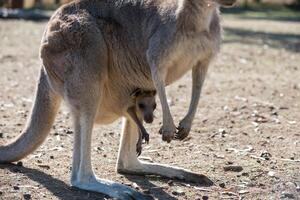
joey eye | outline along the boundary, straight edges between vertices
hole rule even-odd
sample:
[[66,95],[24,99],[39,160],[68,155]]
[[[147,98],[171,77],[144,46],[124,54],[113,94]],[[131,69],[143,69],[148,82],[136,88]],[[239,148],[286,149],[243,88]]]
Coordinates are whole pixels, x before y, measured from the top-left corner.
[[145,105],[141,103],[139,103],[138,106],[140,109],[144,109],[145,107]]

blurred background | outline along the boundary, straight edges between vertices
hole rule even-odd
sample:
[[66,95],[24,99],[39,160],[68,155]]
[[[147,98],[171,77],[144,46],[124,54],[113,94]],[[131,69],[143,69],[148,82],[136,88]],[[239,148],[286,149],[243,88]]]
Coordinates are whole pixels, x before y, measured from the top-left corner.
[[[300,0],[239,0],[237,6],[232,10],[243,9],[259,10],[262,9],[269,9],[285,11],[292,10],[297,11],[300,7]],[[55,9],[61,5],[73,1],[71,0],[0,0],[0,7],[5,8],[18,9],[22,8],[23,9],[32,9],[36,8],[45,9]],[[233,9],[228,9],[231,10]]]
[[0,0],[0,6],[8,8],[22,8],[26,9],[35,8],[55,8],[59,5],[70,2],[72,0]]
[[[12,8],[23,8],[27,9],[34,8],[56,8],[57,6],[73,1],[71,0],[0,0],[0,5],[1,7]],[[254,5],[260,5],[258,6],[267,5],[277,5],[293,7],[295,6],[299,6],[300,1],[298,0],[241,0],[237,3],[241,6],[245,8],[251,7]]]
[[[265,18],[277,19],[281,19],[300,20],[300,0],[240,0],[234,8],[230,8],[222,9],[224,13],[240,15],[238,17],[248,17],[260,19]],[[34,19],[36,20],[49,18],[51,16],[51,12],[46,11],[57,9],[60,5],[73,1],[71,0],[0,0],[0,18],[13,18]]]

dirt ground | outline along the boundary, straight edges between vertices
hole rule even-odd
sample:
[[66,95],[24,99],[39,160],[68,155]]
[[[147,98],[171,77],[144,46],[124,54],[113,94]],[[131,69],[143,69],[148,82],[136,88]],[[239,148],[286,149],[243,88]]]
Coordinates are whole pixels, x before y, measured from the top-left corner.
[[[108,126],[99,126],[94,129],[92,154],[93,166],[98,176],[127,184],[141,191],[149,193],[158,199],[166,200],[179,199],[247,199],[300,199],[300,26],[300,22],[291,20],[254,19],[240,16],[227,15],[223,21],[225,30],[224,42],[219,56],[211,66],[205,84],[199,106],[189,138],[184,141],[173,141],[169,144],[163,142],[158,132],[161,122],[161,109],[156,110],[156,120],[147,129],[150,133],[150,144],[144,146],[142,158],[151,161],[179,166],[208,176],[216,185],[211,187],[204,187],[190,183],[171,181],[158,177],[123,176],[116,173],[115,168],[118,146],[120,137],[121,121]],[[67,107],[63,105],[49,136],[42,146],[33,154],[22,160],[22,164],[0,165],[0,199],[61,199],[65,200],[78,199],[109,199],[103,195],[71,188],[69,183],[73,137],[70,117]],[[38,57],[39,44],[46,22],[38,22],[18,20],[0,20],[0,143],[4,143],[19,134],[23,127],[30,109],[40,65]],[[190,72],[167,89],[171,110],[177,124],[185,114],[189,105],[191,85],[191,77]],[[242,166],[242,171],[236,172],[223,170],[230,165]]]

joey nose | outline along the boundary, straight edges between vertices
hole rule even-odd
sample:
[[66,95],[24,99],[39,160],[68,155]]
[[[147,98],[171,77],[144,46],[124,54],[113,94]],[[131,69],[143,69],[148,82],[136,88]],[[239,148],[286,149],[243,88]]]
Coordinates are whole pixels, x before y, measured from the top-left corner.
[[152,123],[153,121],[153,115],[149,114],[144,116],[144,121],[147,123]]

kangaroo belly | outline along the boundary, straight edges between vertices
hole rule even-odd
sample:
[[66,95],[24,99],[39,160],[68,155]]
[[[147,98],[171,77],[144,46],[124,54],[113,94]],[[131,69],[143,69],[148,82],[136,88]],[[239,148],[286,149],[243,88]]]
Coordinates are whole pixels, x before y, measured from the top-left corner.
[[166,85],[168,85],[174,82],[179,79],[184,75],[195,65],[193,60],[192,59],[182,58],[183,59],[178,59],[173,65],[168,68],[165,80]]
[[95,123],[100,124],[110,124],[117,120],[117,119],[121,117],[111,112],[103,112],[103,110],[100,110],[100,112],[98,112],[95,119]]

